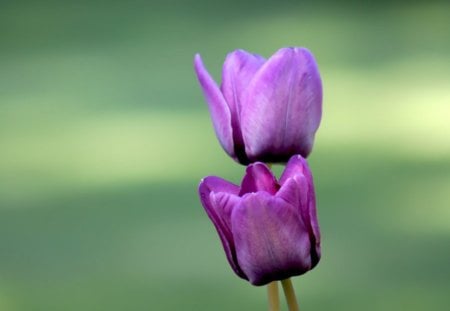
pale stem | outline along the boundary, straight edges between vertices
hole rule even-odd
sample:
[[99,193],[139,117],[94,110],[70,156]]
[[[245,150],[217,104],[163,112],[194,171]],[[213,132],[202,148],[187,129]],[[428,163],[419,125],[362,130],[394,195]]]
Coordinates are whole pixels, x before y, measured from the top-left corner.
[[290,279],[286,279],[281,281],[282,285],[285,295],[289,311],[299,311],[299,307],[297,301],[292,283]]
[[267,285],[268,301],[269,307],[269,311],[279,311],[280,309],[279,294],[278,289],[278,285],[277,281],[273,281]]

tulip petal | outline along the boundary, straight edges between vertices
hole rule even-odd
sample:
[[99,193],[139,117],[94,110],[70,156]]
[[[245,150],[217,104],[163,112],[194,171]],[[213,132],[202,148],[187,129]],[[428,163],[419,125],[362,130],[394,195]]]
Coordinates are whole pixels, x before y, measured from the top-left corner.
[[[320,230],[318,222],[316,203],[315,191],[314,190],[313,177],[308,167],[305,171],[305,177],[308,187],[307,197],[308,205],[308,210],[309,222],[311,227],[312,235],[311,237],[312,245],[315,245],[315,252],[311,251],[312,261],[312,268],[319,262],[321,255],[321,250],[320,243],[321,239]],[[314,242],[313,238],[314,236]]]
[[231,222],[233,235],[237,252],[237,259],[240,267],[253,285],[263,285],[275,280],[279,280],[304,273],[311,268],[310,241],[305,225],[293,206],[282,199],[272,196],[265,192],[246,194],[240,203],[235,208],[232,213]]
[[[249,53],[243,50],[237,50],[228,54],[223,66],[221,91],[230,109],[231,115],[231,123],[233,131],[233,139],[235,146],[235,152],[238,157],[246,158],[244,143],[241,132],[240,120],[241,102],[242,94],[255,74],[258,69],[264,64],[265,60],[263,57]],[[247,160],[243,159],[244,163]]]
[[281,187],[277,194],[277,196],[296,206],[300,206],[300,212],[310,234],[311,243],[315,248],[311,250],[312,264],[313,268],[317,264],[321,256],[320,243],[320,231],[317,216],[316,201],[313,181],[313,177],[306,160],[299,155],[291,157],[280,179]]
[[237,195],[239,191],[239,187],[229,182],[218,177],[210,176],[202,180],[199,186],[199,193],[202,204],[207,214],[213,223],[221,240],[227,258],[232,268],[236,274],[242,278],[247,279],[246,275],[243,273],[238,264],[236,254],[236,250],[231,231],[231,214],[233,209],[238,203],[240,199]]
[[260,162],[256,162],[256,163],[249,165],[246,170],[246,173],[242,181],[239,196],[243,196],[244,194],[252,192],[265,191],[271,194],[275,194],[279,188],[275,177],[268,167],[264,164]]
[[195,56],[194,64],[195,70],[206,100],[208,104],[212,120],[216,135],[222,147],[231,157],[235,158],[232,127],[231,122],[231,115],[230,110],[218,86],[206,69],[199,54]]
[[283,185],[288,179],[298,175],[304,175],[308,173],[312,176],[307,163],[306,159],[305,159],[300,155],[293,155],[289,160],[280,178],[280,185]]
[[283,186],[283,188],[291,184],[295,186],[298,190],[299,195],[299,203],[296,205],[299,206],[299,212],[307,228],[310,237],[311,247],[310,253],[311,255],[311,261],[312,265],[311,269],[319,262],[321,254],[320,249],[320,233],[317,218],[316,206],[314,189],[312,183],[312,179],[310,179],[306,176],[295,176],[288,180]]
[[233,114],[234,111],[239,115],[242,94],[259,68],[264,64],[265,60],[262,56],[255,54],[249,53],[243,50],[237,50],[228,54],[223,65],[222,80],[221,90]]
[[300,154],[307,156],[312,148],[315,133],[320,123],[322,107],[322,86],[316,62],[312,54],[306,48],[283,48],[273,55],[257,72],[250,83],[243,99],[241,116],[242,132],[246,148],[246,153],[250,160],[256,159],[267,162],[285,162],[293,154]]
[[315,267],[319,261],[321,257],[321,238],[317,215],[316,202],[315,193],[313,189],[310,184],[308,195],[309,195],[309,214],[311,227],[314,238],[314,242],[311,238],[311,242],[314,247],[315,252],[311,249],[311,255],[312,265],[311,269]]
[[284,183],[276,194],[276,197],[280,198],[287,202],[295,207],[302,203],[302,200],[306,201],[306,196],[302,192],[306,193],[308,189],[302,188],[301,189],[301,185],[293,178],[291,178]]

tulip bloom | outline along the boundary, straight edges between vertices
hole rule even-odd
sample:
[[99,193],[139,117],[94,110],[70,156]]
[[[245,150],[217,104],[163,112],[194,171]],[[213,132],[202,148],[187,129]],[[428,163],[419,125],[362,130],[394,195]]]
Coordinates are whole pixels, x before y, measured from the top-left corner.
[[224,150],[237,161],[243,164],[251,163],[256,161],[269,162],[286,162],[293,154],[300,154],[304,157],[308,156],[312,149],[315,133],[319,126],[322,112],[322,86],[320,76],[316,62],[311,52],[304,48],[282,48],[266,61],[261,56],[238,50],[228,54],[223,66],[222,83],[220,89],[204,66],[200,54],[195,56],[195,70],[209,108],[215,132]]
[[291,158],[278,182],[268,167],[263,163],[258,162],[248,166],[240,187],[218,177],[208,176],[200,182],[199,191],[202,204],[217,230],[228,260],[235,273],[240,277],[247,280],[254,285],[263,285],[276,280],[282,280],[293,276],[302,274],[312,269],[318,262],[320,258],[320,235],[316,212],[315,196],[312,176],[306,161],[299,154]]

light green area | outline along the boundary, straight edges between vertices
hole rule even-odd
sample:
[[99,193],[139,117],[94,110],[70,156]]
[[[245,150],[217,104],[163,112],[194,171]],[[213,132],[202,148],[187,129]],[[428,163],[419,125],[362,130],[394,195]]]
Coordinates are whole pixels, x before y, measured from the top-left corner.
[[228,266],[217,235],[198,202],[196,187],[201,178],[212,173],[239,183],[244,169],[225,156],[214,136],[207,110],[192,69],[193,54],[200,52],[214,76],[220,78],[220,67],[227,52],[240,47],[268,56],[283,45],[307,45],[317,57],[324,83],[324,116],[309,162],[314,173],[323,241],[323,259],[315,270],[294,280],[302,310],[444,310],[450,303],[450,203],[450,5],[443,3],[381,3],[369,7],[350,3],[338,5],[328,2],[321,5],[260,2],[256,4],[202,1],[114,2],[97,0],[68,3],[46,1],[0,4],[0,311],[52,310],[266,310],[265,289],[254,287],[238,279]]

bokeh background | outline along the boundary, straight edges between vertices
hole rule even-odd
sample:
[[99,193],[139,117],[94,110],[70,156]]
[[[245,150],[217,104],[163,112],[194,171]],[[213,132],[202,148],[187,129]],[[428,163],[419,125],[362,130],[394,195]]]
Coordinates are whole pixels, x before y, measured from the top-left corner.
[[200,51],[208,68],[218,80],[225,54],[239,47],[268,57],[282,46],[306,46],[316,55],[324,83],[324,116],[310,160],[315,179],[323,241],[323,258],[317,269],[293,281],[303,310],[447,310],[450,300],[450,3],[427,1],[313,2],[259,1],[80,1],[2,1],[0,5],[0,311],[54,310],[266,310],[265,288],[254,287],[237,278],[229,267],[215,231],[199,203],[195,189],[202,176],[216,174],[238,183],[245,169],[228,159],[216,140],[192,66],[193,54]]

